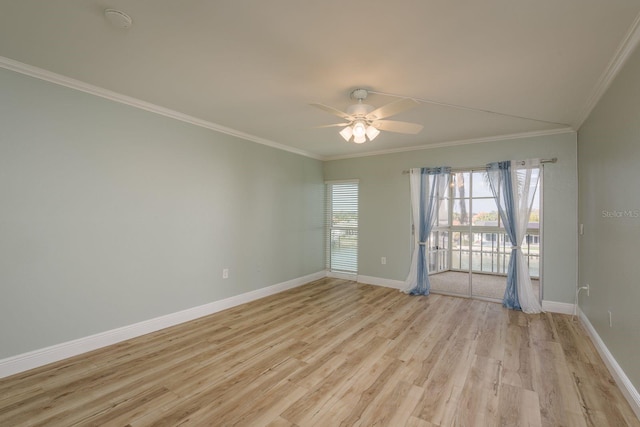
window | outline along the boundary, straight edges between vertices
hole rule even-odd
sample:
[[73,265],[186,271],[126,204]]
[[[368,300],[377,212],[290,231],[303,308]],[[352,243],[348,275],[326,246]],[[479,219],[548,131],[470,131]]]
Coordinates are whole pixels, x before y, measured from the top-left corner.
[[[450,269],[454,270],[493,274],[505,275],[510,256],[511,244],[506,235],[490,185],[485,171],[479,170],[453,172],[451,184],[451,256]],[[539,232],[539,191],[535,197],[525,240],[522,249],[529,267],[531,277],[536,279],[539,275],[540,243]],[[540,170],[534,171],[536,178]],[[435,273],[443,270],[429,270]]]
[[326,205],[327,213],[326,218],[327,222],[326,233],[326,249],[327,269],[332,272],[356,274],[358,270],[358,181],[343,181],[326,183]]

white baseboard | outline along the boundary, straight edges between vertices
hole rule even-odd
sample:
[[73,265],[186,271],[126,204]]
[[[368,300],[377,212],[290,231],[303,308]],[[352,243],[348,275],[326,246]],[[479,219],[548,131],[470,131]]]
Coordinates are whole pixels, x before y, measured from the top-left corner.
[[402,290],[405,286],[405,282],[391,279],[380,278],[369,276],[358,275],[357,280],[360,283],[368,284],[386,287]]
[[357,276],[356,274],[344,273],[334,272],[327,270],[326,273],[326,277],[341,279],[345,280],[354,281],[356,280]]
[[[405,282],[403,281],[359,275],[358,278],[358,282],[368,284],[387,287],[402,290],[405,288]],[[574,304],[549,301],[543,301],[542,304],[544,310],[549,312],[565,314],[573,314],[574,308]]]
[[315,273],[263,288],[209,303],[122,327],[25,353],[0,360],[0,378],[2,378],[97,349],[195,319],[242,304],[287,290],[327,276],[325,270]]
[[638,418],[640,419],[640,394],[631,382],[625,373],[615,359],[585,314],[578,308],[579,319],[589,334],[592,341],[597,350],[621,391],[629,403]]
[[552,301],[542,300],[542,307],[545,312],[549,312],[563,314],[567,314],[571,315],[574,314],[575,305],[571,303],[565,303]]

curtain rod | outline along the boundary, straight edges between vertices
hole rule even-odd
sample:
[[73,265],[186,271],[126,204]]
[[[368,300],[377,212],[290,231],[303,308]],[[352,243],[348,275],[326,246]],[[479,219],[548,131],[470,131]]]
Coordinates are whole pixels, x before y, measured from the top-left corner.
[[[452,168],[452,172],[462,171],[475,170],[485,168],[482,166],[478,166],[476,167],[456,168]],[[556,157],[549,159],[541,159],[540,162],[541,164],[548,163],[557,163],[558,160]],[[403,169],[402,174],[409,174],[411,170],[404,170]],[[520,164],[524,165],[524,161]]]

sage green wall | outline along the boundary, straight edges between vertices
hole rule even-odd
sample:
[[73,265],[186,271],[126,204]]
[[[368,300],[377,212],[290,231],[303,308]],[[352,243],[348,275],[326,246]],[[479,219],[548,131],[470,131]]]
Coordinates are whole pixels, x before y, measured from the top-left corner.
[[[233,296],[323,270],[323,175],[322,162],[236,138],[1,69],[0,71],[0,359]],[[222,268],[230,268],[230,279],[222,280]]]
[[[410,233],[410,197],[408,176],[401,174],[403,170],[415,167],[448,165],[454,167],[480,166],[493,161],[522,158],[558,158],[558,163],[544,166],[544,299],[557,302],[574,303],[577,276],[577,189],[576,136],[573,132],[548,136],[479,143],[325,162],[324,171],[326,180],[360,179],[359,211],[360,215],[359,234],[359,275],[404,281],[408,273],[412,243]],[[383,256],[387,258],[387,265],[382,265],[379,259]]]
[[[580,236],[579,251],[580,256],[579,271],[580,284],[590,284],[590,296],[581,293],[580,306],[612,354],[636,388],[640,391],[640,364],[638,360],[640,352],[640,259],[638,250],[640,239],[640,181],[638,173],[640,164],[640,52],[637,48],[578,132],[579,183],[579,222],[584,224],[584,235]],[[612,327],[609,326],[608,310],[612,312]]]

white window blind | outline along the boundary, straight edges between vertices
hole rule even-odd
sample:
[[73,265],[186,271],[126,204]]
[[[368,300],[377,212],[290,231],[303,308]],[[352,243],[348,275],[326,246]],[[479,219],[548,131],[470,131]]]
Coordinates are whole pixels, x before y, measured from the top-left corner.
[[327,267],[330,271],[356,274],[358,270],[358,181],[349,181],[347,182],[330,182],[326,184],[326,194],[327,222],[326,233]]

